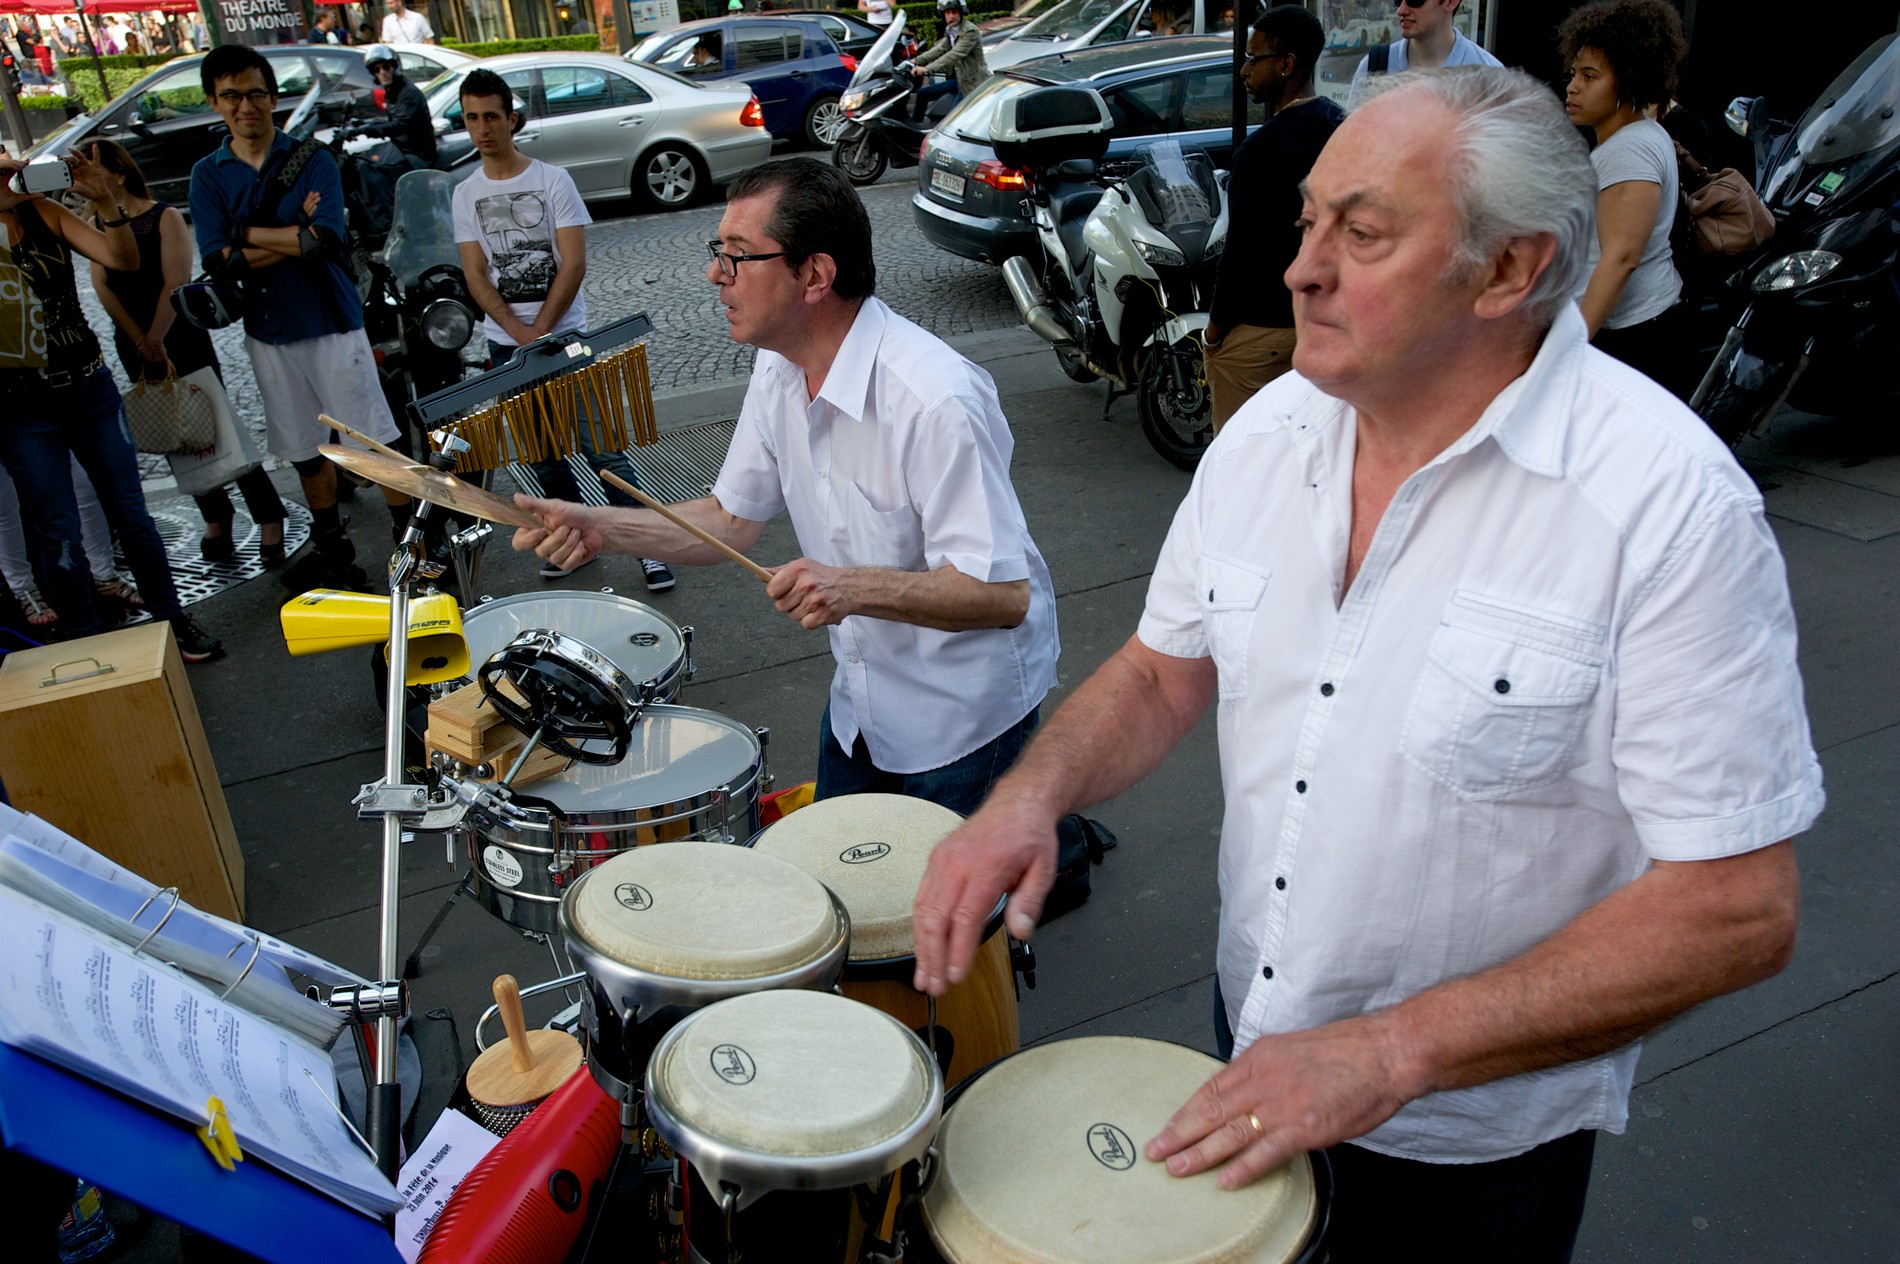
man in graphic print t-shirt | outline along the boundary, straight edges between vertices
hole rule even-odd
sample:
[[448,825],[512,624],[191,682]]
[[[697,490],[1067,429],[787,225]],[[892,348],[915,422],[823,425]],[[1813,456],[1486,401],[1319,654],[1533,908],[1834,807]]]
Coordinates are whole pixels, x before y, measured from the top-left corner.
[[[591,219],[571,177],[564,171],[521,153],[514,145],[515,102],[511,88],[493,71],[478,69],[470,72],[459,89],[465,125],[482,161],[481,169],[456,188],[453,199],[454,229],[470,294],[485,314],[484,328],[493,364],[502,365],[518,347],[551,334],[583,329],[587,319],[580,285],[585,272],[585,231]],[[556,457],[529,465],[547,498],[582,501],[565,458]],[[595,452],[589,424],[578,427],[582,453],[596,472],[607,470],[638,486],[637,472],[623,452]],[[674,576],[662,562],[641,560],[647,590],[660,593],[674,587]],[[609,503],[631,507],[637,502],[602,480]],[[569,573],[549,564],[540,573],[552,580]]]

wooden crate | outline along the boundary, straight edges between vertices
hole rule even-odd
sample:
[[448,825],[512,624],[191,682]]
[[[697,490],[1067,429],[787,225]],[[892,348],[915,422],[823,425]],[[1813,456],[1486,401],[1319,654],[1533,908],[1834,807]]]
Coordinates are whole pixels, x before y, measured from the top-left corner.
[[39,816],[159,886],[177,886],[185,900],[204,910],[240,921],[243,917],[244,873],[241,851],[186,673],[169,624],[158,622],[8,655],[0,664],[0,776],[15,807]]
[[[506,722],[494,708],[484,705],[480,686],[471,682],[431,703],[424,744],[430,753],[441,751],[468,765],[489,764],[494,771],[489,780],[497,780],[511,768],[527,738]],[[567,760],[544,749],[536,750],[513,784],[519,787],[558,773],[566,766]],[[507,681],[501,681],[499,687],[508,688]]]

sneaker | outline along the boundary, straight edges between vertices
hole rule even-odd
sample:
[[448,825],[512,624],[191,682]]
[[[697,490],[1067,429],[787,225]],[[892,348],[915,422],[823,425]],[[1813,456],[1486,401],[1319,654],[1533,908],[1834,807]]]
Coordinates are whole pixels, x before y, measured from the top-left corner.
[[551,562],[544,563],[539,570],[539,575],[544,579],[560,579],[578,572],[598,559],[598,554],[589,558],[573,568],[565,570]]
[[656,559],[642,558],[640,561],[647,590],[656,593],[668,591],[675,586],[675,577],[666,564]]
[[221,640],[207,632],[188,615],[181,614],[171,618],[170,622],[182,657],[187,663],[198,663],[222,657],[225,651]]

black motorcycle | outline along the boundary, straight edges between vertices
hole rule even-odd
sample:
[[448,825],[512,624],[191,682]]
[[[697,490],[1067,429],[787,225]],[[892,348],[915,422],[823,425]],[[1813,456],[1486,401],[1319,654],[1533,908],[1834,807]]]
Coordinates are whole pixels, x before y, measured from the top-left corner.
[[1835,414],[1866,406],[1870,384],[1893,381],[1888,371],[1900,349],[1900,216],[1900,43],[1890,34],[1870,46],[1792,126],[1773,120],[1762,98],[1738,98],[1729,108],[1726,121],[1755,145],[1760,196],[1777,221],[1773,240],[1726,279],[1722,296],[1729,311],[1740,310],[1690,402],[1720,438],[1731,443],[1764,429],[1785,402],[1818,413]]
[[891,166],[906,168],[918,166],[924,137],[955,105],[945,98],[932,103],[925,122],[911,119],[911,100],[924,77],[895,67],[899,48],[914,47],[904,36],[904,15],[901,9],[871,49],[866,53],[839,100],[847,121],[833,147],[833,162],[855,186],[872,184]]

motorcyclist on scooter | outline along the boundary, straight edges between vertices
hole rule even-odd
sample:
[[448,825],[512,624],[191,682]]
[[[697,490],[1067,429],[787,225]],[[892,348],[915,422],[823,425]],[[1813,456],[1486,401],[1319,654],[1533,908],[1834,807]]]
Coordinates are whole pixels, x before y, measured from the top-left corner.
[[438,152],[436,135],[426,99],[422,91],[402,74],[399,58],[394,49],[377,44],[365,56],[366,67],[382,89],[386,119],[361,125],[355,129],[358,134],[388,137],[417,167],[434,167]]
[[938,8],[944,23],[944,34],[931,48],[911,62],[900,65],[898,70],[920,80],[927,69],[953,72],[953,77],[917,89],[911,103],[912,119],[923,122],[930,101],[946,95],[957,101],[972,92],[991,76],[976,25],[966,20],[965,0],[939,0]]

